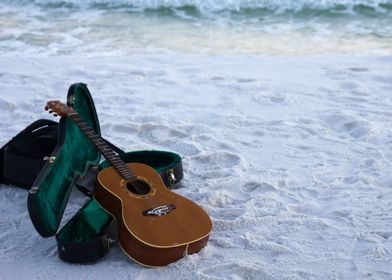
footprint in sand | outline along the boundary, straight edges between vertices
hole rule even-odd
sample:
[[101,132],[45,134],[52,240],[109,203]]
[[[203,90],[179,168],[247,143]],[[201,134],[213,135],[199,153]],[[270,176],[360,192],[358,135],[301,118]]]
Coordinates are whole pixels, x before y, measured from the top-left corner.
[[244,213],[244,209],[240,208],[229,208],[223,207],[225,208],[216,208],[210,211],[211,213],[209,214],[213,215],[214,219],[218,219],[226,221],[232,221],[237,218],[243,215]]
[[0,99],[0,110],[2,111],[6,111],[13,112],[15,110],[16,106],[14,104],[7,101],[3,99]]
[[215,76],[210,78],[212,79],[210,80],[215,81],[224,81],[226,78],[225,77]]
[[353,72],[362,73],[371,71],[370,70],[370,69],[366,67],[361,67],[359,66],[355,67],[351,67],[347,69]]
[[332,69],[326,68],[325,71],[327,77],[334,80],[340,80],[351,79],[357,76],[357,73],[352,71],[349,71],[345,69]]
[[265,271],[260,267],[250,264],[228,263],[209,267],[200,271],[199,272],[200,276],[204,277],[204,279],[247,279],[273,279],[272,275]]
[[271,104],[271,102],[277,104],[284,103],[286,99],[286,95],[285,94],[270,92],[272,91],[266,91],[262,93],[258,92],[258,93],[253,95],[252,98],[253,101],[258,104],[263,105],[267,104],[267,103]]
[[208,165],[209,169],[224,168],[231,168],[236,166],[240,164],[241,158],[241,157],[233,153],[228,152],[224,151],[220,151],[209,154],[200,155],[194,158],[195,161],[203,165]]
[[176,139],[183,138],[185,138],[187,135],[179,130],[174,129],[170,127],[164,125],[144,124],[140,126],[138,136],[149,141],[154,143],[158,143],[166,141],[170,139],[172,141]]
[[381,237],[386,240],[390,239],[391,237],[392,239],[392,231],[375,231],[377,232],[372,232],[372,233],[377,235]]
[[247,193],[258,192],[264,193],[267,192],[273,192],[277,190],[270,184],[264,182],[260,183],[256,182],[247,182],[242,186],[242,190]]
[[168,147],[171,150],[175,151],[180,154],[184,156],[194,156],[200,153],[200,149],[193,143],[188,143],[184,141],[179,141],[173,142],[171,141]]
[[144,75],[150,78],[158,78],[163,77],[167,75],[167,71],[163,70],[151,70],[145,73],[143,72]]
[[361,120],[357,120],[353,117],[344,115],[337,113],[331,114],[324,118],[324,125],[328,128],[336,132],[349,135],[354,138],[359,138],[365,136],[369,133],[371,129],[369,123]]
[[245,127],[249,125],[250,123],[246,117],[242,115],[230,115],[226,117],[226,120],[229,125],[231,125],[239,127]]
[[237,79],[237,82],[240,83],[251,83],[256,81],[255,79],[245,78],[241,78]]
[[279,94],[275,94],[269,97],[272,102],[275,103],[283,103],[285,101],[286,97],[285,95]]
[[373,80],[374,80],[382,84],[383,84],[387,85],[392,86],[392,76],[379,75],[375,75],[374,77],[373,75]]
[[356,82],[348,81],[350,82],[344,81],[346,82],[342,82],[339,84],[339,88],[344,92],[347,92],[355,96],[356,97],[361,96],[365,96],[369,94],[369,90],[366,86]]
[[224,151],[217,151],[219,152],[207,153],[200,153],[192,158],[193,172],[201,176],[205,180],[209,179],[224,178],[230,177],[239,172],[243,169],[244,165],[242,158],[236,154]]
[[137,133],[137,129],[133,126],[129,125],[116,124],[112,125],[110,129],[114,132],[119,133],[127,134],[129,135],[133,135]]
[[307,145],[299,144],[301,145],[297,145],[296,148],[304,152],[309,151],[315,150],[314,149],[314,147]]
[[129,73],[131,81],[132,80],[142,80],[146,78],[146,73],[144,71],[136,70],[134,71],[133,71]]

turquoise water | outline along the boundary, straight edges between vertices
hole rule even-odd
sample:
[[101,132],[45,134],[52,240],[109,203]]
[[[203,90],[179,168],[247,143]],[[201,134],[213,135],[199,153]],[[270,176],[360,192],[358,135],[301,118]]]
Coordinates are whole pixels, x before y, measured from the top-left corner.
[[341,0],[265,1],[229,1],[197,1],[175,0],[135,1],[131,0],[115,1],[96,0],[86,1],[57,1],[53,0],[29,1],[16,1],[0,0],[0,54],[62,55],[68,54],[103,55],[160,52],[171,52],[209,54],[252,54],[297,55],[333,53],[356,54],[392,54],[392,1]]

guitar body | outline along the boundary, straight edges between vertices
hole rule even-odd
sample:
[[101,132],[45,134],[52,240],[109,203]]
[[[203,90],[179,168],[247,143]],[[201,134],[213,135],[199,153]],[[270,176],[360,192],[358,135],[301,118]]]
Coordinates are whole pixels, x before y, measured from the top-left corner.
[[95,197],[98,203],[118,220],[118,242],[125,253],[138,263],[148,266],[164,266],[181,258],[185,255],[199,252],[207,243],[212,227],[212,223],[206,212],[200,207],[191,201],[167,189],[158,173],[152,168],[146,165],[137,163],[128,163],[128,167],[135,175],[137,179],[132,181],[124,180],[113,167],[109,167],[99,172],[95,193]]
[[109,162],[111,166],[98,173],[96,189],[94,194],[97,202],[108,212],[115,217],[118,223],[118,242],[124,252],[138,263],[148,266],[164,266],[181,258],[186,254],[190,254],[198,252],[207,244],[212,228],[211,220],[205,211],[193,202],[167,189],[158,173],[152,168],[146,165],[138,163],[132,163],[126,164],[89,125],[74,109],[58,101],[48,101],[44,109],[59,116],[70,118],[84,133]]

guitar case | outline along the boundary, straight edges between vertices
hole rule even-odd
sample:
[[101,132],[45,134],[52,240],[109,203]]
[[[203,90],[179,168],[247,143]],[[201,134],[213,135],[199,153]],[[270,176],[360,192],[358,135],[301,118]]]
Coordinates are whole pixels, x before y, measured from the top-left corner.
[[[59,257],[66,262],[77,263],[89,263],[97,261],[106,254],[116,239],[115,226],[115,220],[104,210],[99,206],[93,196],[63,227],[59,228],[71,191],[74,185],[87,194],[92,195],[96,172],[109,165],[105,161],[100,163],[101,159],[100,155],[91,142],[71,120],[63,117],[56,128],[56,141],[50,145],[44,145],[38,140],[29,146],[37,154],[33,161],[29,162],[26,154],[15,152],[15,147],[10,149],[11,145],[24,137],[15,137],[1,149],[0,158],[0,166],[3,171],[12,169],[14,172],[2,172],[1,182],[18,185],[26,188],[30,186],[27,203],[29,215],[36,230],[43,237],[56,236]],[[180,182],[183,176],[181,157],[176,153],[164,151],[138,151],[125,153],[117,148],[116,150],[124,161],[143,163],[151,166],[160,174],[166,186],[171,188]],[[87,123],[100,135],[100,126],[91,94],[85,84],[80,83],[72,85],[69,89],[67,97],[67,105],[72,106]],[[15,169],[21,161],[25,161],[22,165],[26,168],[35,168],[21,183],[18,179]],[[22,136],[26,136],[36,133],[35,127],[41,125],[53,128],[53,121],[46,121],[25,129]],[[11,161],[7,161],[7,156],[18,156]]]

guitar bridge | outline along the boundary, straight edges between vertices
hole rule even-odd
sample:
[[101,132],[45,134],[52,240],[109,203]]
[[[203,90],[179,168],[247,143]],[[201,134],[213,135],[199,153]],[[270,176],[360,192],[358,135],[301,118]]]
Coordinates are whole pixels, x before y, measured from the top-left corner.
[[143,215],[146,216],[162,216],[168,214],[176,208],[174,204],[166,204],[168,205],[163,205],[153,208],[143,211]]

